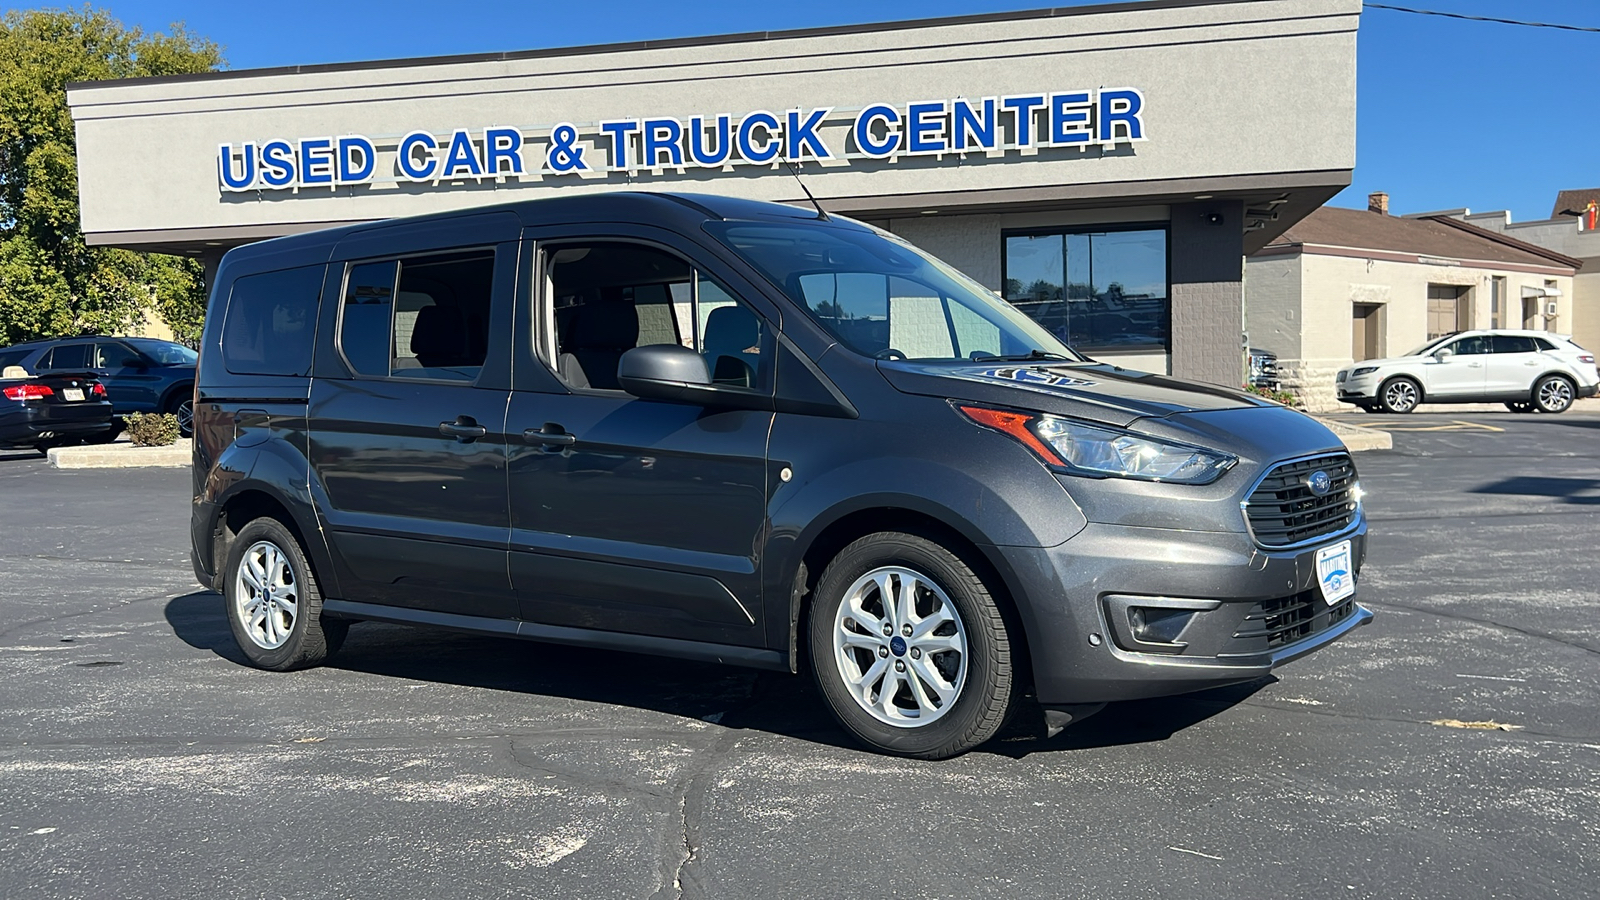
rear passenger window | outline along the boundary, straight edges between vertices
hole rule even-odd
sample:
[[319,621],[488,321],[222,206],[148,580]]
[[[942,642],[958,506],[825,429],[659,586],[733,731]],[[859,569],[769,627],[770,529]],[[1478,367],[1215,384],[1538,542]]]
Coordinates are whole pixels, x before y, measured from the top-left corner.
[[1533,338],[1525,336],[1505,335],[1492,335],[1492,352],[1496,354],[1536,353],[1537,349]]
[[221,349],[225,367],[230,373],[281,376],[304,376],[309,374],[320,293],[325,269],[318,265],[242,277],[234,281],[224,322]]
[[91,344],[70,344],[56,347],[41,360],[39,366],[40,370],[83,371],[90,368],[89,351]]
[[478,377],[487,353],[494,264],[494,251],[472,251],[461,253],[351,265],[346,282],[340,326],[340,347],[351,369],[367,376],[472,381]]

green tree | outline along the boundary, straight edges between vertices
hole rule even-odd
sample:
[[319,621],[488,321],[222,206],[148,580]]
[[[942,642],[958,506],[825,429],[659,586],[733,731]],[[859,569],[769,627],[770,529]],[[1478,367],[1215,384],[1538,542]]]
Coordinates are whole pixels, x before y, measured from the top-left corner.
[[167,35],[125,27],[105,11],[86,6],[80,9],[12,11],[0,18],[0,345],[31,338],[118,332],[138,321],[146,309],[154,308],[182,340],[197,341],[205,303],[201,266],[195,261],[169,256],[87,246],[81,232],[73,122],[66,103],[65,88],[69,82],[201,72],[222,66],[220,48],[174,24]]

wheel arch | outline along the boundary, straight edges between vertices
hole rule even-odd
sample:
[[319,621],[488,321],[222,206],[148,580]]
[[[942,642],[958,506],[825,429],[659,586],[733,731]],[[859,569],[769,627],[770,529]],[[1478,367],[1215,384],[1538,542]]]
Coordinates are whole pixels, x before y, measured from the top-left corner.
[[935,541],[960,556],[988,584],[1014,638],[1018,672],[1031,673],[1026,604],[1017,600],[1021,595],[1020,584],[1004,558],[981,540],[981,531],[958,514],[914,497],[879,497],[838,504],[816,519],[797,539],[785,579],[789,586],[788,655],[790,672],[798,672],[804,625],[816,584],[828,563],[850,543],[869,534],[892,531],[912,534]]
[[228,557],[237,534],[249,522],[262,517],[272,518],[282,523],[298,541],[326,594],[333,583],[334,569],[326,548],[318,536],[320,532],[312,514],[269,482],[253,478],[248,478],[233,485],[215,500],[216,517],[211,530],[211,554],[213,573],[213,589],[220,591]]
[[1386,390],[1394,381],[1403,379],[1410,382],[1416,387],[1418,395],[1418,405],[1427,401],[1427,388],[1423,380],[1419,375],[1404,371],[1399,371],[1386,376],[1379,383],[1374,396],[1375,401],[1381,404]]
[[157,412],[166,412],[174,397],[181,393],[187,391],[192,397],[195,387],[195,380],[191,378],[184,381],[177,382],[164,390],[159,400]]

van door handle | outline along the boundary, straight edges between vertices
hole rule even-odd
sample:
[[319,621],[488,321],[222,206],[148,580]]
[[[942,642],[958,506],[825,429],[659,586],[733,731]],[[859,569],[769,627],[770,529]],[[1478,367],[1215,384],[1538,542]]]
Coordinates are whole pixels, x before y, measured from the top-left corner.
[[470,416],[459,416],[455,422],[440,422],[439,431],[442,435],[454,437],[462,443],[468,443],[487,434],[487,428],[476,423]]
[[541,429],[526,429],[523,433],[524,440],[529,443],[551,446],[565,446],[575,444],[576,436],[564,430],[560,425],[553,423],[548,423]]

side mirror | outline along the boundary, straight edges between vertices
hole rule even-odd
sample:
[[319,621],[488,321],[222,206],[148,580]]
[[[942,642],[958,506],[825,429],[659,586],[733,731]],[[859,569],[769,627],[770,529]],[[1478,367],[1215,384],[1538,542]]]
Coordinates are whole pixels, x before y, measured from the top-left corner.
[[1447,363],[1455,355],[1453,350],[1446,348],[1440,348],[1434,352],[1433,356],[1439,363]]
[[661,344],[633,348],[622,354],[618,366],[618,381],[623,390],[636,397],[658,401],[711,404],[715,394],[704,357],[688,348],[673,344]]

